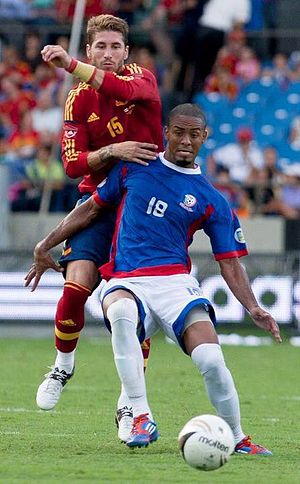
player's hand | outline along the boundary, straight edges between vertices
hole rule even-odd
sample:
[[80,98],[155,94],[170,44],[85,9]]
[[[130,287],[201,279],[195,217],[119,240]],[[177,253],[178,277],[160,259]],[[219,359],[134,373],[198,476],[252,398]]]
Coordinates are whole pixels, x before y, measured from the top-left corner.
[[158,147],[157,145],[150,143],[139,142],[133,141],[125,141],[127,142],[116,143],[112,145],[112,156],[129,162],[134,162],[143,165],[148,166],[149,164],[146,160],[150,161],[156,159],[158,155],[157,151]]
[[63,48],[62,46],[58,45],[46,45],[42,50],[41,52],[42,58],[45,62],[49,62],[53,63],[56,67],[65,68],[65,69],[69,67],[71,62],[72,58]]
[[37,287],[42,276],[44,272],[51,268],[57,272],[63,272],[64,269],[57,263],[56,263],[52,257],[43,247],[41,243],[38,243],[35,248],[34,253],[34,261],[29,271],[25,277],[24,282],[24,286],[27,287],[30,285],[31,281],[33,281],[31,292],[33,292]]
[[281,343],[282,341],[280,334],[280,331],[278,325],[272,316],[266,311],[261,308],[262,307],[257,306],[250,311],[250,315],[253,320],[258,327],[262,328],[271,333],[274,338],[276,342]]

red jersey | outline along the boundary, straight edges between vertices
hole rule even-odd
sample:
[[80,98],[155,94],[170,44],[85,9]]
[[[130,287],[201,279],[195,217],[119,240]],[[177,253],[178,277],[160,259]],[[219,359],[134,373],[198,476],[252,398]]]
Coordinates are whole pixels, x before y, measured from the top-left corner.
[[97,91],[87,84],[82,82],[74,89],[70,91],[65,106],[65,117],[62,144],[62,156],[66,173],[72,178],[83,177],[78,189],[82,192],[94,192],[98,184],[106,177],[114,162],[107,163],[102,169],[95,171],[90,168],[87,162],[88,153],[113,143],[127,140],[154,143],[158,145],[160,152],[163,147],[163,139],[161,121],[161,103],[156,80],[151,72],[135,64],[125,65],[121,74],[106,72],[101,87]]

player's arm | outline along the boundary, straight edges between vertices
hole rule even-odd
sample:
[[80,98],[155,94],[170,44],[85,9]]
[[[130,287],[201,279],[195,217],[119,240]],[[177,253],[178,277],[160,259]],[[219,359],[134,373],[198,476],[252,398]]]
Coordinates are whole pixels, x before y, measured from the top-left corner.
[[277,324],[270,314],[262,309],[259,305],[251,288],[246,272],[239,261],[239,257],[249,254],[248,253],[244,237],[237,216],[232,212],[226,199],[215,190],[211,190],[209,197],[213,203],[208,203],[205,213],[203,227],[205,233],[209,236],[214,256],[219,263],[222,276],[234,295],[249,313],[255,324],[271,333],[277,342],[281,342],[279,329]]
[[34,253],[34,261],[30,269],[25,278],[24,285],[27,287],[33,279],[33,283],[31,291],[34,291],[38,285],[42,275],[47,269],[51,268],[58,272],[62,272],[63,268],[56,263],[49,252],[53,248],[77,232],[85,228],[91,223],[101,210],[102,207],[106,205],[104,202],[101,206],[94,201],[93,197],[90,197],[87,201],[81,204],[72,210],[48,235],[35,246]]
[[[160,102],[157,84],[155,77],[151,72],[137,65],[133,65],[131,68],[132,73],[124,75],[113,72],[104,72],[101,83],[97,88],[94,81],[92,85],[96,89],[103,94],[108,96],[112,96],[122,101],[141,101],[139,100],[147,101]],[[97,79],[97,73],[95,79]]]
[[158,155],[157,150],[158,150],[158,146],[152,143],[148,143],[133,141],[124,141],[126,142],[114,143],[93,152],[89,152],[87,159],[88,164],[90,169],[94,171],[98,171],[110,161],[114,159],[121,159],[125,161],[132,162],[147,166],[149,164],[146,160],[150,161],[156,159]]
[[45,62],[49,62],[53,64],[57,67],[63,68],[73,75],[75,77],[91,85],[97,89],[101,86],[104,76],[104,71],[84,62],[78,61],[70,56],[60,45],[46,45],[41,52],[42,58]]
[[58,67],[64,68],[75,77],[86,83],[90,84],[94,89],[99,90],[104,94],[123,100],[147,99],[155,101],[159,101],[159,96],[155,77],[148,71],[137,66],[137,72],[132,71],[132,75],[123,76],[118,74],[101,70],[90,64],[79,61],[73,58],[59,45],[46,45],[41,52],[44,62],[51,62]]
[[150,161],[156,159],[158,146],[152,143],[148,143],[133,141],[127,141],[108,145],[94,151],[87,151],[88,141],[85,126],[78,122],[71,125],[67,120],[64,124],[64,131],[62,141],[62,156],[65,172],[71,178],[77,178],[102,169],[114,159],[120,159],[148,166],[146,159]]
[[71,236],[87,227],[103,209],[118,205],[123,194],[123,190],[127,174],[127,168],[123,169],[125,164],[121,163],[112,169],[107,179],[100,184],[94,194],[86,201],[74,208],[46,237],[37,244],[34,250],[34,262],[26,276],[24,284],[27,287],[33,280],[32,291],[34,291],[38,285],[42,275],[47,269],[51,268],[58,272],[64,271],[54,260],[49,252],[53,248]]
[[236,258],[221,259],[219,262],[221,274],[233,294],[249,313],[252,319],[257,326],[264,329],[272,334],[274,338],[277,342],[281,342],[280,332],[277,323],[269,313],[261,308],[258,303],[253,292],[246,272],[240,263],[239,259],[235,257]]
[[231,210],[226,200],[219,194],[214,192],[212,205],[208,205],[207,218],[203,227],[210,240],[215,258],[219,263],[222,276],[233,294],[245,308],[248,312],[256,325],[270,332],[277,342],[281,342],[279,329],[277,324],[270,314],[262,309],[259,305],[251,288],[249,280],[245,270],[240,263],[239,258],[248,253],[246,245],[240,225],[237,216]]

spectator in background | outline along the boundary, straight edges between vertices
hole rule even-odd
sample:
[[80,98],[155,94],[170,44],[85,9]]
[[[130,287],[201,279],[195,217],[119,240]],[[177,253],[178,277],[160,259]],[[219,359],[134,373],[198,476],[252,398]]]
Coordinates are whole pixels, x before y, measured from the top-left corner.
[[21,87],[27,84],[31,81],[32,73],[31,69],[27,62],[21,58],[19,53],[16,47],[12,45],[8,45],[3,48],[2,54],[2,58],[0,64],[0,79],[9,77],[14,81]]
[[31,87],[32,91],[34,91],[37,95],[41,90],[45,90],[47,88],[51,89],[55,89],[56,84],[59,82],[59,78],[57,78],[55,68],[44,63],[40,63],[36,68],[34,72]]
[[208,93],[216,92],[225,96],[232,102],[237,96],[239,90],[238,85],[234,78],[229,71],[224,67],[216,65],[212,73],[207,78],[205,82],[204,89],[205,92]]
[[197,33],[197,54],[192,91],[194,93],[201,90],[206,77],[209,75],[215,62],[218,51],[224,44],[226,34],[235,28],[235,26],[242,26],[249,20],[251,9],[250,0],[209,0],[204,7],[203,14],[199,20],[199,25]]
[[22,58],[30,68],[31,72],[34,72],[38,65],[42,62],[40,53],[41,49],[41,39],[39,33],[34,31],[30,31],[26,34],[25,38],[23,51]]
[[236,28],[228,33],[225,45],[218,52],[215,65],[223,67],[227,69],[232,75],[236,76],[236,65],[240,58],[241,51],[245,47],[246,43],[246,35],[244,30],[240,28]]
[[285,167],[283,171],[284,173],[283,178],[283,182],[281,188],[281,195],[282,201],[290,210],[288,218],[300,218],[300,163],[295,163]]
[[247,191],[243,189],[240,185],[233,183],[230,177],[230,173],[228,168],[224,166],[220,166],[216,175],[215,180],[213,184],[218,191],[222,193],[227,200],[230,206],[238,216],[246,218],[250,216],[252,212],[252,207]]
[[197,57],[197,48],[196,33],[198,25],[198,20],[202,15],[204,6],[209,0],[186,0],[182,2],[183,10],[181,24],[181,31],[178,35],[175,44],[175,48],[176,54],[179,60],[179,70],[176,82],[176,90],[183,94],[181,98],[188,100],[190,99],[191,87],[191,74],[195,60]]
[[118,9],[116,6],[116,9],[118,17],[123,19],[127,22],[130,27],[134,24],[135,20],[135,13],[138,8],[144,7],[144,2],[140,0],[120,0],[116,3],[118,4]]
[[[183,17],[184,7],[184,2],[177,0],[159,0],[152,2],[142,2],[143,6],[137,15],[136,24],[142,31],[142,35],[147,35],[147,40],[151,42],[155,47],[156,50],[167,64],[172,63],[175,57],[174,47],[177,39],[181,31],[181,22]],[[146,3],[148,4],[146,8]]]
[[39,210],[44,188],[46,183],[51,192],[50,205],[49,210],[52,212],[64,212],[64,195],[63,190],[65,183],[65,174],[61,162],[52,158],[52,145],[40,145],[37,152],[36,158],[25,167],[25,177],[13,186],[15,195],[11,205],[13,211],[37,211]]
[[254,80],[258,78],[260,74],[260,63],[257,58],[254,50],[247,46],[243,46],[241,50],[239,55],[239,59],[236,64],[236,75],[239,77],[243,84],[247,84]]
[[288,63],[291,70],[290,75],[290,80],[295,82],[299,82],[300,80],[300,51],[297,50],[292,52],[289,58]]
[[39,134],[33,129],[31,111],[28,110],[21,114],[20,124],[14,129],[8,139],[8,149],[7,156],[11,164],[11,174],[14,180],[19,176],[24,173],[25,165],[35,157],[39,141]]
[[[86,19],[89,19],[90,17],[104,13],[110,13],[112,14],[116,12],[119,6],[119,0],[90,0],[86,2],[84,15]],[[75,8],[76,4],[76,0],[55,0],[55,12],[57,21],[61,23],[72,23],[74,16]]]
[[267,172],[267,176],[269,185],[273,187],[277,186],[280,182],[282,174],[282,172],[279,167],[278,158],[278,153],[277,149],[273,146],[269,146],[264,149],[263,154],[264,158],[265,168]]
[[[246,30],[251,34],[251,31],[255,33],[265,29],[269,31],[275,30],[277,28],[278,20],[277,4],[279,0],[251,0],[251,16],[249,21],[246,26]],[[277,51],[277,37],[270,32],[264,39],[250,36],[250,45],[260,57],[271,59],[273,58]]]
[[51,90],[49,88],[39,92],[37,99],[37,103],[36,107],[32,111],[32,116],[33,128],[39,133],[42,131],[48,131],[54,135],[58,135],[62,129],[63,115],[63,108],[55,104]]
[[300,116],[295,116],[292,121],[290,125],[290,127],[289,142],[292,148],[299,149],[300,147]]
[[11,133],[16,127],[20,125],[22,114],[36,105],[35,101],[31,92],[22,90],[19,84],[13,76],[6,76],[2,78],[1,83],[2,98],[0,101],[0,113],[6,133]]
[[269,215],[277,215],[290,219],[298,218],[300,212],[298,212],[290,201],[294,196],[294,204],[298,206],[300,190],[298,186],[300,178],[300,164],[292,165],[285,168],[285,175],[278,167],[278,155],[277,151],[274,147],[270,146],[263,151],[264,157],[265,165],[262,169],[258,171],[255,183],[246,187],[254,207],[256,214]]
[[270,68],[270,72],[272,76],[277,82],[282,89],[286,89],[289,85],[292,74],[288,62],[288,58],[286,54],[279,52],[273,57],[272,61],[272,65]]
[[230,143],[219,148],[213,152],[212,157],[215,163],[216,167],[221,166],[228,167],[231,180],[234,182],[241,184],[251,184],[255,181],[257,174],[264,166],[264,161],[262,152],[256,145],[253,139],[253,132],[248,128],[240,128],[236,133],[237,143]]
[[38,25],[44,25],[56,23],[55,0],[31,0],[32,14],[32,18],[31,23]]
[[0,19],[9,19],[14,21],[17,20],[23,21],[24,20],[28,20],[32,18],[31,2],[26,0],[1,0],[0,5]]
[[156,78],[160,77],[157,75],[159,74],[157,66],[155,57],[149,46],[135,46],[130,53],[129,62],[134,62],[140,65],[141,65],[151,71],[155,76]]

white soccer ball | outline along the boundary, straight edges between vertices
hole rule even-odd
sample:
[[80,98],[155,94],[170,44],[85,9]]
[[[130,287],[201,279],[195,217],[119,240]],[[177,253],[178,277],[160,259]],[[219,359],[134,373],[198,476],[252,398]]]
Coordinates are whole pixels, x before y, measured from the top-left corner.
[[179,445],[184,459],[191,466],[200,470],[208,471],[220,468],[228,461],[230,456],[233,452],[235,447],[234,436],[228,424],[220,417],[213,415],[200,415],[189,420],[180,432],[178,436]]

